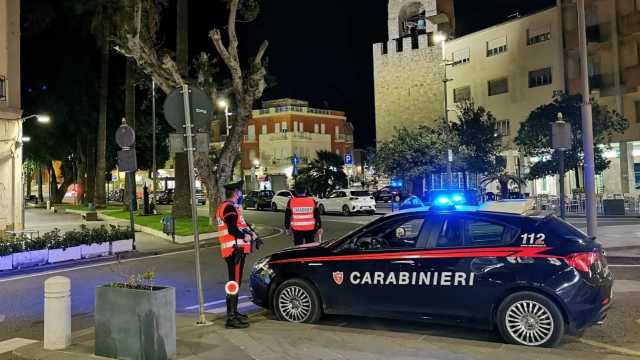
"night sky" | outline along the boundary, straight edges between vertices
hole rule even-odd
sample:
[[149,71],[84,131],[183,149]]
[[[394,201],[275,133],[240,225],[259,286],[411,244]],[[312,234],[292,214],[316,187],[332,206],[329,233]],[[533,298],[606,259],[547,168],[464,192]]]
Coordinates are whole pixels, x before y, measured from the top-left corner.
[[[312,106],[343,110],[354,125],[356,134],[356,147],[373,146],[375,133],[372,56],[372,43],[387,41],[387,0],[325,0],[319,1],[263,0],[261,14],[253,24],[239,24],[239,31],[242,55],[252,56],[261,40],[265,39],[270,42],[268,54],[270,72],[275,78],[278,84],[266,91],[263,99],[291,97],[310,101]],[[456,0],[455,5],[458,36],[507,20],[510,15],[517,13],[521,15],[554,5],[556,0],[529,0],[525,1],[503,0]],[[191,1],[190,46],[191,58],[201,51],[216,52],[207,36],[209,30],[216,24],[221,25],[224,20],[223,6],[213,1],[215,9],[208,9],[203,1]],[[42,58],[24,55],[35,52],[25,47],[38,41],[33,38],[49,36],[47,30],[30,36],[28,29],[22,29],[27,35],[27,42],[23,41],[23,76],[25,87],[34,86],[33,70],[43,67]],[[159,37],[167,47],[173,48],[175,35],[175,1],[170,1],[170,6],[166,13],[163,28],[167,32]],[[86,52],[94,52],[96,47],[90,45],[91,36],[79,35],[78,44],[87,44]],[[45,1],[23,0],[23,12],[27,11]],[[124,73],[114,68],[112,75]],[[72,44],[75,39],[64,39]],[[97,81],[98,68],[94,74]]]

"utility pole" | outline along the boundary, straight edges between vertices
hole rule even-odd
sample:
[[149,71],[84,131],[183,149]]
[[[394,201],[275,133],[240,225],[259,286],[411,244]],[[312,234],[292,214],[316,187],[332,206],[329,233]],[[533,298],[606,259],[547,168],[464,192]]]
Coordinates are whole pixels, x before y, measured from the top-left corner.
[[582,86],[582,133],[584,161],[584,189],[586,197],[586,212],[587,234],[592,237],[597,236],[597,216],[595,196],[595,167],[594,152],[593,131],[592,110],[588,79],[588,66],[587,45],[584,0],[577,0],[578,25],[579,43],[580,67]]

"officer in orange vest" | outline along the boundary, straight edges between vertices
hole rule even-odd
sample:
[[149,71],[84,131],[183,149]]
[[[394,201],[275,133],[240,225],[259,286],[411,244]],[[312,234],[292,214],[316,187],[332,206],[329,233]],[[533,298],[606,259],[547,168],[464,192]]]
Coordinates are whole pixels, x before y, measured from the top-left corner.
[[219,205],[216,212],[216,217],[218,228],[221,253],[227,264],[228,268],[229,280],[225,285],[227,312],[226,328],[247,328],[249,324],[247,316],[238,312],[237,308],[238,304],[238,295],[241,283],[244,264],[246,256],[251,253],[252,245],[258,238],[256,233],[252,231],[244,219],[240,205],[241,205],[243,198],[242,188],[244,183],[241,181],[224,185],[226,200]]
[[295,196],[288,202],[285,214],[285,228],[288,234],[293,233],[294,243],[296,246],[314,242],[315,235],[322,236],[321,217],[316,202],[312,197],[306,195],[306,187],[301,183],[297,183],[295,189]]

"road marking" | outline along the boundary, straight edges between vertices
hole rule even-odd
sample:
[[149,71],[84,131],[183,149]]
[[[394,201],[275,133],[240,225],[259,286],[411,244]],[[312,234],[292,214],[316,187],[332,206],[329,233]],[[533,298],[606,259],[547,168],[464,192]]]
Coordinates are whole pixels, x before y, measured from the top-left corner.
[[[45,276],[81,270],[93,268],[104,267],[112,265],[131,262],[143,260],[163,257],[177,255],[192,252],[195,250],[190,248],[189,250],[185,250],[150,256],[112,261],[108,262],[100,263],[69,268],[60,269],[37,273],[23,275],[1,279],[0,278],[0,283],[3,283],[12,281]],[[220,246],[217,245],[213,247]]]
[[[225,313],[227,310],[226,306],[222,307],[211,309],[204,311],[209,314],[218,314]],[[249,301],[245,302],[243,302],[238,304],[238,309],[247,308],[252,306],[257,308],[257,307],[253,302]]]
[[5,354],[13,351],[24,346],[26,346],[37,342],[38,341],[28,339],[20,338],[14,338],[0,342],[0,354]]
[[264,237],[261,238],[263,239],[267,239],[279,236],[283,234],[284,232],[284,230],[280,228],[276,227],[271,227],[279,232],[276,234],[271,235]]
[[607,266],[612,267],[640,267],[640,264],[621,265],[612,265],[610,264]]
[[611,345],[595,341],[582,338],[577,338],[578,341],[595,347],[599,347],[605,349],[622,354],[626,355],[635,356],[640,356],[640,351],[633,350],[622,347]]
[[[203,304],[205,308],[206,307],[213,305],[221,304],[226,302],[226,299],[222,299],[224,300],[219,300],[206,303]],[[199,305],[192,305],[194,306],[185,307],[184,310],[191,310],[198,309],[199,307]],[[238,299],[242,299],[249,298],[249,296],[239,296]]]

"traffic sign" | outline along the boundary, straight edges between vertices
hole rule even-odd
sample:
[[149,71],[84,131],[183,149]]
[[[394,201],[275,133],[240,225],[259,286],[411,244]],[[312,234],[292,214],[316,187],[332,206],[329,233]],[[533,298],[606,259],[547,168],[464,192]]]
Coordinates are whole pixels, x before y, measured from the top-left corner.
[[346,166],[351,167],[353,164],[353,158],[351,154],[345,154],[344,158],[344,162]]
[[296,167],[300,164],[300,158],[296,155],[294,154],[292,158],[291,159],[292,164],[295,168]]
[[[195,87],[189,87],[189,98],[191,110],[191,123],[196,130],[206,130],[210,127],[210,122],[213,116],[214,108],[211,100],[204,91]],[[163,106],[165,117],[168,123],[178,132],[183,133],[185,122],[184,100],[182,94],[182,89],[176,89],[167,96]]]
[[135,131],[130,127],[126,124],[126,120],[123,118],[121,126],[116,130],[115,139],[117,144],[122,148],[127,148],[132,147],[135,143]]

